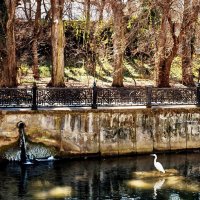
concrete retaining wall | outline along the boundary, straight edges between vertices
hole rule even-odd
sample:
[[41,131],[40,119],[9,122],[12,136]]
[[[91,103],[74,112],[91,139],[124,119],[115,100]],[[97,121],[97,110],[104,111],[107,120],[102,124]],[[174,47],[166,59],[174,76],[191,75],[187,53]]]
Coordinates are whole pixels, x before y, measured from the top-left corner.
[[48,146],[52,146],[56,147],[58,155],[67,156],[94,154],[111,155],[118,155],[133,153],[148,153],[158,151],[166,151],[177,150],[196,149],[200,149],[200,108],[194,107],[180,108],[129,108],[107,109],[99,109],[95,110],[89,109],[80,109],[41,110],[37,111],[25,110],[0,110],[0,148],[7,146],[12,146],[19,138],[18,128],[15,126],[19,121],[23,121],[26,126],[25,131],[29,141],[36,143],[42,143]]

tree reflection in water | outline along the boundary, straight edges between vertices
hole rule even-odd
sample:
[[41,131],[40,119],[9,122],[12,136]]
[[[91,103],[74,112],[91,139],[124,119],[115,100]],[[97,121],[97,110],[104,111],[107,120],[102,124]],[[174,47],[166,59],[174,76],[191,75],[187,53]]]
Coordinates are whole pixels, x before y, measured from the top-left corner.
[[[168,175],[162,177],[154,175],[153,177],[141,177],[141,172],[143,172],[151,174],[154,169],[152,158],[147,155],[117,158],[78,160],[71,160],[57,161],[28,166],[24,170],[17,164],[8,163],[7,165],[1,164],[0,176],[1,180],[0,185],[0,191],[1,199],[25,199],[74,199],[78,200],[109,199],[146,199],[144,200],[153,199],[176,199],[199,200],[199,183],[200,167],[199,169],[200,158],[199,153],[190,153],[192,154],[159,155],[159,160],[162,162],[166,169],[173,169],[173,172],[177,171],[177,173]],[[137,172],[140,176],[134,176]],[[135,180],[135,185],[133,184]]]

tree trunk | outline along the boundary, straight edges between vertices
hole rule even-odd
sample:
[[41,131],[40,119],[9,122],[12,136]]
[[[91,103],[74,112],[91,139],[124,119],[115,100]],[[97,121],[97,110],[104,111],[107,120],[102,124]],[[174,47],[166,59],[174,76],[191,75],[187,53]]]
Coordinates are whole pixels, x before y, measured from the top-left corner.
[[88,34],[90,31],[90,0],[85,0],[85,29]]
[[51,34],[52,54],[52,75],[51,80],[49,84],[49,86],[58,87],[63,87],[65,86],[64,79],[64,30],[62,18],[63,8],[64,4],[64,0],[51,0],[52,14],[52,21]]
[[195,86],[193,78],[192,67],[192,60],[191,43],[191,28],[190,30],[189,28],[185,30],[182,39],[182,84],[186,86]]
[[[176,36],[176,24],[172,22],[168,11],[163,14],[161,25],[159,36],[158,47],[158,49],[156,53],[155,59],[156,77],[155,75],[156,82],[156,86],[159,87],[170,87],[170,82],[169,84],[170,78],[170,71],[173,60],[177,53],[179,42],[179,36]],[[169,33],[167,32],[170,32],[173,42],[170,46],[169,44]]]
[[35,37],[33,40],[32,46],[33,62],[32,71],[33,69],[33,75],[34,79],[39,80],[40,76],[39,75],[39,63],[38,59],[39,61],[38,56],[38,41]]
[[37,5],[35,17],[34,26],[34,33],[32,46],[33,60],[33,65],[32,70],[33,68],[33,73],[34,79],[38,80],[40,76],[39,75],[39,67],[38,50],[38,39],[40,32],[40,27],[41,11],[41,0],[37,0]]
[[[191,1],[189,0],[185,0],[184,3],[184,7],[183,22],[183,26],[182,45],[182,84],[186,86],[195,86],[193,78],[192,67],[192,44],[191,44],[193,33],[193,24],[189,24],[187,27],[188,21],[192,12],[191,7]],[[196,19],[193,20],[196,21]]]
[[17,78],[17,71],[18,71],[16,59],[15,39],[14,28],[15,14],[15,10],[17,1],[15,0],[5,0],[6,9],[7,15],[6,32],[6,62],[3,66],[1,77],[1,83],[0,85],[6,87],[14,87],[18,85]]
[[6,57],[7,53],[6,46],[6,30],[7,16],[7,12],[4,11],[8,10],[6,8],[5,1],[0,1],[0,36],[1,34],[0,41],[0,79],[1,77],[0,82],[1,83],[3,71],[4,67],[6,63]]
[[[184,54],[183,62],[184,68],[183,70],[184,82],[186,81],[188,85],[193,85],[192,75],[191,60],[191,42],[188,41],[189,31],[192,23],[197,20],[200,6],[200,1],[195,1],[191,2],[190,0],[184,0],[184,6],[183,19],[176,21],[178,22],[172,20],[173,14],[170,14],[172,10],[171,4],[174,1],[163,1],[163,13],[162,20],[159,37],[158,50],[156,54],[156,58],[155,62],[156,68],[156,86],[161,87],[169,87],[169,75],[172,61],[177,54],[180,38],[184,39],[183,40],[183,50]],[[171,37],[173,43],[170,46],[169,35],[169,30]],[[187,10],[188,6],[190,6],[191,10]],[[176,14],[177,16],[177,11]]]
[[167,26],[167,16],[165,15],[163,15],[162,19],[161,26],[159,34],[158,49],[156,53],[155,68],[156,66],[156,86],[159,87],[169,87],[169,82],[170,64],[172,63],[168,62],[165,56],[166,47],[167,39],[167,32],[166,34]]
[[99,22],[103,21],[103,13],[106,1],[105,0],[101,0],[99,8],[99,20],[98,18]]
[[125,42],[125,34],[124,19],[123,6],[116,2],[112,4],[113,18],[114,31],[113,42],[113,68],[114,70],[113,75],[113,79],[112,86],[115,87],[123,87],[123,62],[124,58]]

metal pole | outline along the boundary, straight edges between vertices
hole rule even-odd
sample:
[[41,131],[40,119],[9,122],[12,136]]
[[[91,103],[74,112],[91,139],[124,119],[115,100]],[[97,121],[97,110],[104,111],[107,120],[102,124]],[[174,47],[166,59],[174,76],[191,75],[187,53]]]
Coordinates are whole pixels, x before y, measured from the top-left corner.
[[147,86],[146,89],[146,101],[147,99],[146,106],[147,108],[151,108],[152,104],[151,101],[152,103],[152,86]]
[[33,95],[32,102],[32,106],[31,110],[38,110],[37,105],[37,86],[35,82],[33,84],[32,91]]
[[198,83],[197,86],[197,106],[200,106],[200,83]]
[[97,109],[97,88],[95,80],[93,85],[92,92],[92,104],[91,108],[93,109]]

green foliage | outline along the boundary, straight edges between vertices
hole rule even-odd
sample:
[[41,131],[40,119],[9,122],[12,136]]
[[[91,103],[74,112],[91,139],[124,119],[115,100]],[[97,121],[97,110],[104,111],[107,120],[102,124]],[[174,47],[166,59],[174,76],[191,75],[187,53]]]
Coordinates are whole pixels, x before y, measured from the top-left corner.
[[39,70],[40,77],[50,77],[51,75],[51,70],[49,66],[41,66],[40,65]]
[[[171,66],[170,77],[170,79],[177,82],[181,82],[182,80],[182,62],[181,57],[177,56],[174,60]],[[192,64],[192,68],[194,77],[194,81],[196,81],[197,82],[199,74],[200,64],[200,56],[196,55],[193,58]]]
[[142,10],[143,8],[142,12],[145,17],[146,15],[145,19],[146,18],[148,19],[148,23],[146,23],[153,26],[161,24],[160,23],[160,19],[161,19],[160,15],[160,11],[159,11],[158,7],[154,6],[152,0],[145,0],[144,2],[143,0]]
[[23,63],[24,64],[21,64],[20,68],[21,74],[22,76],[26,76],[28,74],[29,66],[27,64]]
[[88,33],[87,35],[88,30],[85,30],[85,21],[81,20],[74,20],[72,21],[65,21],[64,24],[65,29],[65,33],[70,32],[73,34],[74,38],[78,42],[84,43],[89,37]]
[[149,16],[151,15],[149,10],[145,7],[144,6],[143,11],[140,15],[136,16],[132,16],[128,22],[127,29],[128,32],[131,32],[132,36],[128,46],[126,50],[125,55],[127,60],[135,60],[133,59],[140,60],[141,60],[141,62],[147,61],[145,62],[150,62],[153,57],[154,52],[155,50],[154,45],[155,41],[152,36],[153,34],[151,30],[151,26],[149,24]]
[[176,57],[173,61],[171,66],[170,77],[171,80],[180,82],[182,78],[182,72],[181,61],[181,57]]
[[94,30],[85,30],[85,21],[78,20],[75,20],[71,21],[65,21],[65,34],[68,41],[66,43],[65,50],[65,54],[66,62],[65,64],[69,66],[80,67],[82,66],[83,62],[87,62],[88,58],[95,58],[94,46],[92,42],[92,38],[89,36],[93,34],[92,31]]
[[200,55],[196,55],[194,56],[193,57],[193,63],[192,61],[193,71],[194,79],[197,83],[200,73],[199,75],[200,65]]
[[130,30],[135,22],[137,22],[138,18],[137,16],[131,16],[129,20],[128,19],[127,29]]
[[110,47],[112,47],[112,41],[113,29],[112,25],[108,22],[101,21],[98,25],[98,27],[95,32],[94,34],[95,40],[96,38],[96,43],[99,48],[106,48],[106,49]]
[[153,26],[158,26],[160,23],[160,19],[161,19],[159,11],[156,9],[154,8],[150,10],[149,20],[149,24],[151,24]]

